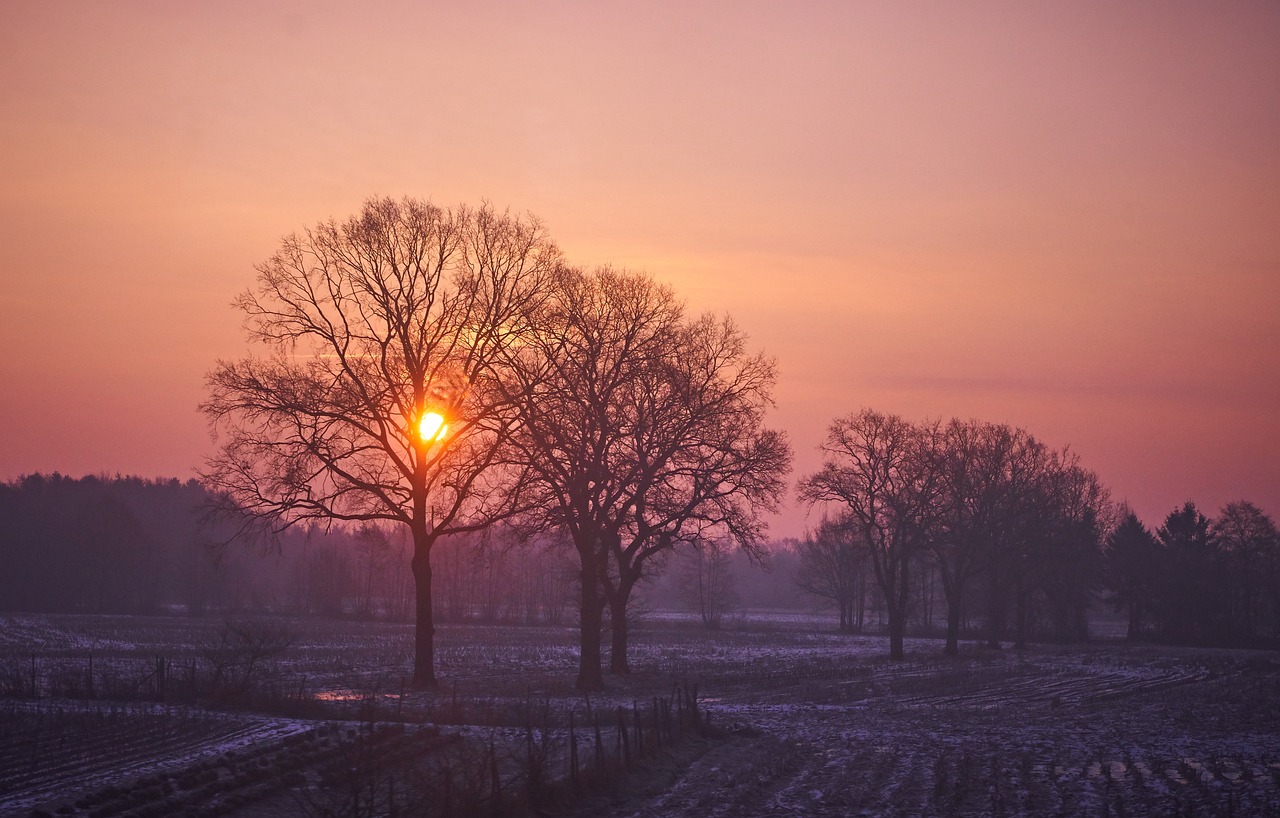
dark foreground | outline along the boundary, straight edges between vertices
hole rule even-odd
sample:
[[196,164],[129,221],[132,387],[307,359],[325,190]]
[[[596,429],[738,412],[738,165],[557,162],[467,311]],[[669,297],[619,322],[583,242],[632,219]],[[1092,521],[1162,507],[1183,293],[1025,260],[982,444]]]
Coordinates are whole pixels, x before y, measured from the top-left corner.
[[821,622],[772,619],[711,632],[677,624],[652,625],[635,633],[634,674],[588,700],[572,692],[573,629],[459,625],[440,629],[442,691],[419,694],[402,688],[412,634],[405,626],[292,620],[272,623],[289,644],[248,672],[228,660],[219,671],[211,662],[223,623],[161,618],[0,617],[0,815],[49,816],[503,814],[643,816],[1043,815],[1048,816],[1280,815],[1280,658],[1273,653],[1111,646],[990,651],[968,646],[959,658],[943,658],[935,641],[911,642],[907,662],[887,663],[882,640],[823,633]]

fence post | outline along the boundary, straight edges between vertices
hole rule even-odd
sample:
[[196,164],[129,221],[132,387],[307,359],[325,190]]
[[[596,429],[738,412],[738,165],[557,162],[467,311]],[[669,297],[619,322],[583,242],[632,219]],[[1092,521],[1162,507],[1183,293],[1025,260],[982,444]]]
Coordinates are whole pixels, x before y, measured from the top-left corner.
[[644,751],[643,728],[640,714],[638,708],[638,703],[633,699],[633,711],[637,749],[637,758],[644,758]]
[[660,750],[662,746],[662,737],[661,728],[659,698],[655,696],[652,701],[654,733],[656,748]]
[[570,711],[569,716],[570,770],[570,778],[572,786],[576,790],[579,786],[579,780],[578,749],[574,721],[574,711]]
[[617,708],[618,733],[621,751],[621,756],[625,765],[629,768],[631,764],[629,743],[625,719],[625,713],[623,708],[620,704]]
[[595,750],[594,754],[596,771],[598,775],[603,776],[604,768],[604,750],[598,714],[593,717],[594,724],[595,740]]
[[495,816],[501,816],[505,814],[502,808],[501,782],[496,754],[496,748],[492,737],[489,750],[490,760],[490,770],[492,782],[492,814]]

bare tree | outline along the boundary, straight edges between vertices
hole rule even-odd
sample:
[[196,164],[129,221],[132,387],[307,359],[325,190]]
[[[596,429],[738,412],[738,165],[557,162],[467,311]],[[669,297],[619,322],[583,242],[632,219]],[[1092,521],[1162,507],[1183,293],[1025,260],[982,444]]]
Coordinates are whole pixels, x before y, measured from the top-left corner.
[[799,561],[794,577],[797,587],[806,594],[832,603],[837,607],[839,615],[839,631],[844,632],[862,632],[866,595],[866,566],[869,556],[869,550],[860,538],[860,530],[843,520],[823,519],[813,534],[797,546]]
[[726,532],[748,547],[756,546],[762,530],[758,512],[771,508],[782,488],[791,453],[783,435],[760,426],[775,376],[771,359],[746,354],[744,336],[726,319],[703,318],[688,322],[672,291],[645,275],[603,269],[594,272],[564,271],[541,319],[538,340],[516,351],[525,376],[518,392],[524,423],[516,439],[544,494],[545,524],[565,530],[579,557],[581,651],[577,684],[585,691],[602,688],[600,631],[605,604],[611,605],[613,636],[612,670],[626,672],[626,604],[648,558],[711,531]]
[[765,527],[760,513],[776,510],[790,471],[791,449],[783,433],[762,426],[776,377],[773,359],[746,353],[746,338],[729,319],[706,315],[682,325],[664,351],[664,357],[642,371],[632,403],[634,415],[629,437],[637,467],[626,524],[608,541],[611,559],[601,581],[610,609],[611,644],[610,671],[628,674],[628,602],[651,559],[683,542],[700,549],[708,542],[733,541],[753,559],[763,559]]
[[998,643],[1007,604],[1015,600],[1020,615],[1025,614],[1026,595],[1035,588],[1023,575],[1034,566],[1031,551],[1046,534],[1042,529],[1053,507],[1046,502],[1051,493],[1045,482],[1053,472],[1054,454],[1025,430],[988,422],[953,420],[946,425],[938,454],[942,480],[931,544],[948,604],[946,654],[957,654],[959,630],[969,586],[985,575],[991,642]]
[[732,552],[729,544],[723,541],[710,540],[700,542],[680,555],[676,565],[678,572],[678,587],[684,602],[698,614],[703,625],[710,629],[719,628],[723,615],[734,607],[738,600],[731,567]]
[[618,536],[636,484],[637,461],[628,445],[630,426],[626,415],[640,370],[661,358],[663,345],[678,329],[682,310],[669,289],[657,286],[650,278],[603,269],[592,274],[564,269],[540,318],[541,332],[512,355],[523,378],[510,395],[520,406],[523,423],[515,440],[544,497],[538,522],[564,531],[578,554],[580,652],[577,685],[583,691],[603,688],[600,635],[605,601],[599,587],[608,562],[609,539]]
[[332,221],[286,238],[277,254],[258,268],[258,286],[237,299],[250,339],[266,347],[267,356],[220,363],[208,377],[209,396],[202,408],[223,442],[202,478],[222,498],[228,511],[250,515],[275,532],[307,520],[388,521],[406,526],[412,534],[416,598],[415,685],[435,686],[430,552],[439,536],[480,528],[518,509],[518,472],[502,467],[501,452],[517,420],[502,363],[530,332],[529,313],[536,308],[560,254],[537,221],[484,208],[447,210],[419,200],[368,200],[360,214],[340,224]]
[[355,612],[364,618],[378,614],[378,593],[386,591],[385,575],[391,555],[391,543],[386,531],[375,523],[362,522],[353,534],[359,565],[358,570],[359,574],[358,579],[359,589],[356,600]]
[[1006,427],[972,421],[953,420],[945,427],[943,444],[938,453],[942,477],[936,530],[931,542],[947,604],[947,632],[944,652],[951,655],[958,654],[958,639],[966,589],[984,568],[992,553],[993,542],[1001,533],[1000,528],[1007,520],[1012,461],[1020,433]]
[[1276,635],[1276,614],[1280,612],[1280,599],[1275,595],[1280,585],[1280,535],[1273,520],[1253,503],[1241,501],[1226,504],[1211,525],[1212,536],[1227,564],[1227,577],[1229,585],[1230,617],[1233,628],[1249,641],[1257,636],[1261,625],[1270,619],[1272,625],[1271,634]]
[[826,458],[821,470],[801,480],[799,488],[801,498],[811,503],[834,503],[855,527],[868,545],[877,582],[884,597],[888,619],[891,659],[903,659],[906,616],[910,599],[910,571],[913,560],[928,544],[941,483],[936,454],[941,432],[937,423],[913,424],[897,416],[865,410],[834,421],[821,448]]
[[[1034,584],[1047,600],[1055,640],[1061,642],[1082,640],[1088,637],[1087,611],[1102,576],[1102,544],[1109,530],[1114,528],[1114,510],[1109,499],[1109,493],[1095,473],[1083,467],[1074,451],[1063,450],[1054,454],[1044,475],[1045,503],[1039,517],[1043,523],[1036,561],[1038,573]],[[1025,644],[1027,636],[1025,596],[1020,596],[1016,636],[1018,646]]]

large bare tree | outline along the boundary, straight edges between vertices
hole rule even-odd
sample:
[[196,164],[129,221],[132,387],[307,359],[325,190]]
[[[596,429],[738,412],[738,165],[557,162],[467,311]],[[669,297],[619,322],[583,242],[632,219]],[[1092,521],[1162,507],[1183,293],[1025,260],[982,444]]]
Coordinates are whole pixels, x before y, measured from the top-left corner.
[[625,522],[608,541],[610,559],[601,581],[610,612],[611,645],[610,672],[628,674],[629,601],[650,560],[681,543],[700,549],[708,542],[733,543],[754,558],[763,557],[765,527],[761,513],[775,511],[791,468],[791,449],[784,434],[764,426],[764,414],[771,405],[777,366],[765,354],[748,354],[746,337],[729,318],[704,315],[684,323],[668,341],[663,356],[642,370],[628,406],[632,419],[624,438],[636,465]]
[[531,332],[530,315],[536,310],[561,256],[537,220],[484,208],[447,209],[409,198],[368,200],[359,214],[341,223],[330,221],[285,238],[278,252],[258,268],[257,286],[236,299],[250,338],[264,354],[218,364],[208,377],[209,396],[202,408],[221,440],[202,477],[232,511],[264,523],[271,532],[309,521],[388,521],[406,526],[412,534],[416,606],[414,684],[435,686],[430,553],[441,536],[478,529],[519,510],[521,472],[503,462],[501,452],[518,420],[504,363]]
[[546,523],[566,530],[579,556],[581,650],[577,683],[584,691],[602,688],[600,632],[605,604],[611,605],[614,640],[611,668],[626,673],[626,602],[647,561],[657,553],[716,531],[754,548],[761,535],[759,511],[771,508],[782,488],[791,455],[784,437],[761,426],[775,374],[771,359],[746,354],[744,336],[726,319],[688,319],[672,291],[642,274],[602,269],[591,272],[564,270],[541,318],[539,338],[516,351],[525,379],[518,390],[524,422],[516,438],[545,498]]
[[585,691],[603,688],[600,635],[605,602],[600,589],[600,578],[607,566],[609,539],[618,535],[636,480],[637,463],[625,443],[631,427],[626,413],[639,371],[662,356],[662,348],[681,325],[681,309],[673,294],[645,277],[604,269],[591,273],[564,268],[559,275],[539,318],[539,330],[528,344],[513,350],[514,369],[522,374],[522,381],[514,386],[510,398],[519,403],[523,422],[515,439],[543,497],[540,523],[564,531],[578,555],[580,653],[577,686]]

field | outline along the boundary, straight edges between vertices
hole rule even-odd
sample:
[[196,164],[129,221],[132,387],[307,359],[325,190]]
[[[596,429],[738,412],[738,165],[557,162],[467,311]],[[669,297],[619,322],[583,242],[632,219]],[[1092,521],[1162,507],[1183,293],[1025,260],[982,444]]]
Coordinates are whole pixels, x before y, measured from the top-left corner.
[[1273,653],[1101,645],[990,650],[966,643],[960,657],[944,657],[936,640],[909,641],[907,661],[889,663],[883,639],[832,634],[825,619],[773,616],[742,618],[715,632],[655,615],[633,633],[633,674],[588,700],[571,690],[577,655],[572,628],[458,625],[438,629],[440,690],[431,694],[406,690],[413,632],[403,625],[294,619],[247,626],[269,648],[247,668],[247,653],[226,653],[228,626],[219,619],[45,616],[0,614],[0,815],[94,816],[135,815],[338,815],[495,813],[630,816],[1046,815],[1051,816],[1279,815],[1280,811],[1280,658]]

